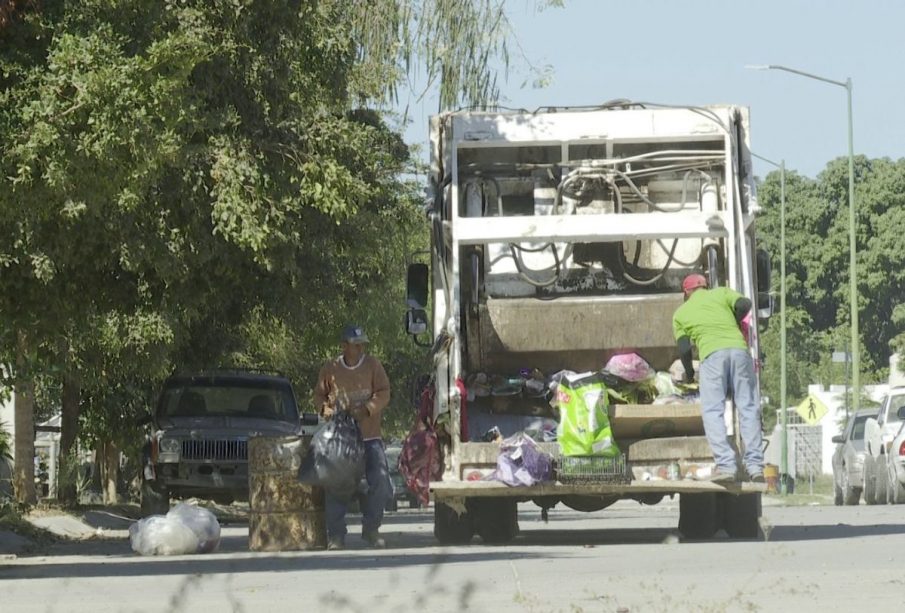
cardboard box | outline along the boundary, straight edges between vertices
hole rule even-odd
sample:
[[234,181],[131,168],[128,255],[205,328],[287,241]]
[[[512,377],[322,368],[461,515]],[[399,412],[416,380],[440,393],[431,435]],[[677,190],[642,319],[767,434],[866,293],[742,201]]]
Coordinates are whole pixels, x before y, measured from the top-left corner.
[[617,442],[621,439],[655,438],[681,436],[698,436],[704,434],[700,404],[675,403],[658,405],[610,405],[608,412],[613,435]]

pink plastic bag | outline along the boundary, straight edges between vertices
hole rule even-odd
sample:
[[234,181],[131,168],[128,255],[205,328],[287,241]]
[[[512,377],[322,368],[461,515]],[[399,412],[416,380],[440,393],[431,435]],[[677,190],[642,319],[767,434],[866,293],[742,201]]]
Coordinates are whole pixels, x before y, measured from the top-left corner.
[[753,318],[750,310],[741,321],[739,325],[741,331],[746,343],[750,346],[751,342],[750,333],[751,326],[753,322]]
[[604,370],[625,380],[633,382],[642,381],[654,377],[656,373],[652,367],[639,355],[635,353],[624,353],[612,356],[605,367]]

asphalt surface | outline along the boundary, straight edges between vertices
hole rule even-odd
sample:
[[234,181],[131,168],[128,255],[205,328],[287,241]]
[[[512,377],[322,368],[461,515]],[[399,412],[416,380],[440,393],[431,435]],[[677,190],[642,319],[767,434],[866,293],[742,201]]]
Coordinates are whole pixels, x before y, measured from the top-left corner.
[[777,506],[769,501],[764,507],[763,534],[758,540],[730,540],[721,533],[711,541],[683,541],[676,532],[678,504],[668,501],[648,508],[625,500],[603,511],[585,514],[563,509],[551,510],[548,523],[541,521],[539,509],[530,504],[520,505],[521,535],[507,546],[484,546],[477,537],[469,546],[439,547],[433,539],[430,511],[405,511],[387,516],[383,531],[391,548],[370,551],[355,534],[357,517],[350,517],[349,547],[343,551],[259,553],[247,551],[247,524],[225,524],[219,550],[212,554],[145,558],[130,551],[126,520],[108,516],[106,526],[86,540],[56,543],[37,554],[0,559],[0,612],[142,612],[347,611],[372,613],[382,611],[566,611],[804,611],[901,610],[905,583],[905,507]]

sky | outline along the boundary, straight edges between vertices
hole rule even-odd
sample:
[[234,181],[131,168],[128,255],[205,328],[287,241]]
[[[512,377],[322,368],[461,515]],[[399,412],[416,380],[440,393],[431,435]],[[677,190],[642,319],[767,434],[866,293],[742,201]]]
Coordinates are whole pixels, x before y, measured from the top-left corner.
[[[756,0],[565,0],[564,8],[537,8],[545,3],[532,0],[506,0],[505,4],[515,39],[510,44],[509,76],[500,75],[502,105],[533,110],[541,106],[582,106],[620,98],[669,104],[737,104],[751,108],[751,148],[756,154],[777,162],[784,160],[787,169],[814,178],[831,160],[848,155],[846,90],[842,87],[780,71],[746,69],[746,65],[778,64],[841,82],[852,78],[854,152],[872,158],[905,156],[905,101],[905,0]],[[408,105],[412,121],[405,133],[408,142],[427,145],[427,117],[437,111],[436,95],[420,99],[403,95],[400,103]],[[552,83],[541,89],[522,84],[529,74],[527,64],[551,67]],[[755,159],[755,173],[762,178],[775,168]]]

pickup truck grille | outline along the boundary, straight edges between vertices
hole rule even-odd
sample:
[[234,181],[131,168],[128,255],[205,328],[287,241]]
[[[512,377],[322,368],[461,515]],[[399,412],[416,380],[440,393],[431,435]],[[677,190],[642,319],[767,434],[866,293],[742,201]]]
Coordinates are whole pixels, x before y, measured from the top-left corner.
[[189,460],[236,460],[247,461],[247,441],[243,440],[187,440],[182,442],[182,458]]

